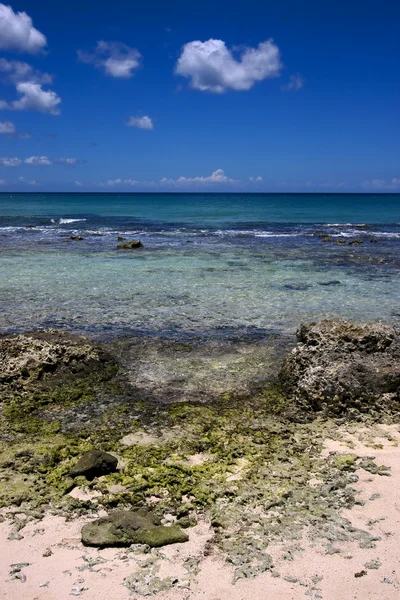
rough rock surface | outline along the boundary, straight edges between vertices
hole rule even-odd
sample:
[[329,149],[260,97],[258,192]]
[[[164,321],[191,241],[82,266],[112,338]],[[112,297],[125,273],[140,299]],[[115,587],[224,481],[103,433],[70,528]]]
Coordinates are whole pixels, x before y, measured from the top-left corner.
[[94,387],[97,382],[110,379],[118,370],[117,362],[106,352],[84,337],[54,330],[36,332],[5,336],[0,336],[0,399],[6,402],[12,400],[24,403],[30,398],[41,404],[53,401],[56,395],[65,398],[81,395]]
[[325,320],[319,323],[302,324],[297,333],[297,345],[284,362],[280,375],[283,386],[301,407],[334,415],[340,414],[350,410],[364,412],[372,409],[400,409],[400,332],[391,326],[378,323],[353,324],[343,320]]
[[70,476],[75,477],[81,475],[85,476],[88,480],[98,476],[106,475],[117,470],[118,460],[115,456],[100,450],[91,450],[84,453],[75,465],[70,469]]
[[132,544],[146,544],[152,547],[159,547],[169,544],[189,541],[186,533],[180,530],[178,526],[174,525],[166,527],[160,525],[160,520],[153,514],[145,510],[131,511],[118,510],[105,517],[96,520],[85,525],[82,529],[82,542],[86,545],[100,547],[128,546]]
[[144,247],[140,240],[130,240],[132,241],[128,241],[120,243],[117,246],[118,249],[133,249],[140,248]]

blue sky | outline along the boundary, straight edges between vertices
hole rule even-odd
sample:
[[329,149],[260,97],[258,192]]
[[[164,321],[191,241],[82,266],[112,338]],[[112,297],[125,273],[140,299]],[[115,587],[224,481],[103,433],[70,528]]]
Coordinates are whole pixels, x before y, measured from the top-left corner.
[[24,0],[0,5],[0,190],[59,191],[363,191],[400,191],[400,136],[399,35],[400,3],[395,0],[318,2],[234,0],[196,3],[155,1],[143,2],[71,0]]

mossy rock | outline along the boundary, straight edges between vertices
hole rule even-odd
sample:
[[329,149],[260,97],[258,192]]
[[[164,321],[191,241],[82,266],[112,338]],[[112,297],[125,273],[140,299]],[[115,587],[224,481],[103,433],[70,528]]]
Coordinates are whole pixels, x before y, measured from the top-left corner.
[[86,524],[82,529],[82,541],[85,545],[99,547],[111,547],[128,546],[132,544],[146,544],[152,547],[159,547],[170,544],[189,541],[186,533],[182,532],[178,526],[174,525],[169,527],[161,526],[160,521],[154,514],[143,509],[136,511],[116,511],[107,516],[96,520],[91,523]]
[[90,480],[98,476],[106,475],[117,470],[118,460],[115,456],[100,450],[91,450],[84,453],[75,465],[71,469],[69,474],[73,477],[83,475]]

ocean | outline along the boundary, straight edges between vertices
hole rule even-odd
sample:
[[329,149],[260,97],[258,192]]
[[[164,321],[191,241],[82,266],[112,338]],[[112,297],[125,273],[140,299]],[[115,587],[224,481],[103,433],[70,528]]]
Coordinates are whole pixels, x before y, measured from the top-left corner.
[[[213,336],[277,333],[292,334],[301,322],[337,316],[357,321],[378,320],[400,324],[400,194],[388,194],[40,194],[0,193],[0,333],[6,333],[47,328],[59,328],[101,339],[124,335],[162,335],[176,338],[194,334]],[[139,250],[117,250],[117,237],[140,239],[144,247]]]

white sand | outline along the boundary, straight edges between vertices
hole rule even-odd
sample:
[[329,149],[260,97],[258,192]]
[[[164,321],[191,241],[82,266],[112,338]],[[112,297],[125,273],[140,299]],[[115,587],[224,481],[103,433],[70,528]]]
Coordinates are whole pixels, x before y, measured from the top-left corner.
[[[212,532],[206,522],[201,522],[194,528],[189,530],[190,542],[163,548],[156,565],[158,578],[173,577],[179,580],[174,589],[156,594],[156,600],[284,600],[307,598],[329,600],[399,600],[400,594],[400,445],[383,437],[374,441],[383,448],[371,448],[358,440],[363,431],[359,426],[348,438],[350,446],[331,440],[326,441],[324,452],[353,452],[361,456],[375,456],[377,463],[391,467],[392,477],[370,474],[362,469],[358,469],[359,482],[353,485],[360,491],[360,497],[366,501],[364,506],[357,505],[351,510],[343,511],[343,515],[356,526],[382,538],[374,548],[361,549],[356,542],[334,542],[340,553],[326,555],[322,546],[314,546],[305,530],[301,544],[303,551],[295,553],[293,562],[282,559],[283,547],[272,545],[267,549],[274,559],[275,570],[281,577],[274,577],[269,571],[254,579],[240,580],[232,584],[233,569],[219,553],[204,557],[204,550]],[[82,518],[68,523],[61,517],[48,515],[41,521],[29,522],[21,531],[22,540],[7,540],[11,527],[7,518],[0,526],[0,598],[10,600],[68,600],[76,595],[86,600],[121,600],[136,598],[123,584],[124,578],[136,571],[140,573],[149,556],[130,553],[122,549],[97,550],[83,547],[80,541],[80,528],[90,519]],[[183,561],[190,557],[200,558],[199,572],[188,587]],[[18,573],[25,581],[10,577],[11,564],[30,563]],[[382,427],[382,432],[389,432],[400,442],[399,426]],[[379,569],[368,569],[364,565],[373,560],[380,561]],[[356,578],[355,574],[364,570],[366,575]],[[296,578],[296,582],[286,581],[285,577]],[[380,519],[370,527],[368,521]],[[53,553],[49,556],[43,556],[49,549]]]

